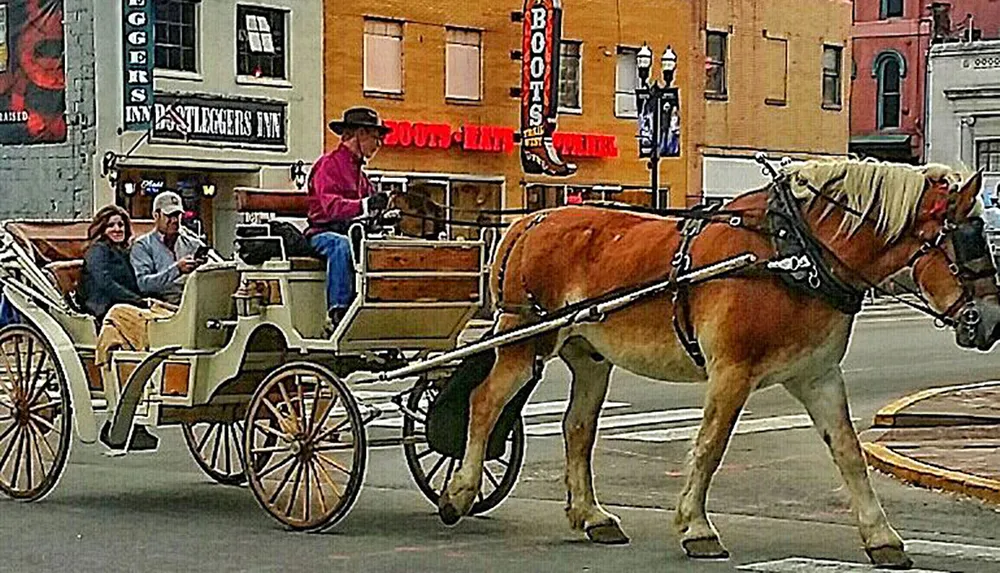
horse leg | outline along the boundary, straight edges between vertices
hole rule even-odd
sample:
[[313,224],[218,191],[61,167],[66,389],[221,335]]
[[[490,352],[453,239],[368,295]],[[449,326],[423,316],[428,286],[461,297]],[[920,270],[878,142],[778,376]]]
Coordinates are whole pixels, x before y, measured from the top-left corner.
[[597,502],[593,483],[592,456],[601,405],[606,397],[612,364],[596,352],[590,344],[580,337],[575,337],[568,340],[560,351],[560,356],[568,365],[572,373],[569,407],[563,419],[563,432],[566,450],[566,468],[565,481],[568,493],[566,511],[572,529],[585,532],[592,542],[604,544],[624,544],[630,541],[622,530],[617,517],[605,511]]
[[675,524],[681,536],[681,544],[688,556],[694,558],[728,558],[729,553],[721,543],[718,533],[709,520],[706,511],[706,499],[711,480],[721,462],[733,429],[753,386],[753,381],[747,372],[736,368],[712,372],[709,378],[703,418],[699,432],[691,450],[687,480],[681,493],[675,518]]
[[837,366],[818,378],[804,382],[785,383],[787,390],[804,405],[827,446],[850,492],[853,509],[859,524],[859,531],[869,558],[876,566],[905,569],[912,566],[912,562],[905,552],[903,541],[889,523],[871,483],[865,459],[856,433],[851,420],[841,368]]
[[[446,525],[454,525],[469,512],[480,489],[486,446],[491,432],[504,406],[532,378],[535,355],[535,341],[529,341],[498,348],[496,363],[485,380],[474,389],[470,397],[470,415],[465,453],[460,466],[443,492],[439,500],[439,516]],[[498,322],[499,332],[516,326],[516,320],[503,315]]]

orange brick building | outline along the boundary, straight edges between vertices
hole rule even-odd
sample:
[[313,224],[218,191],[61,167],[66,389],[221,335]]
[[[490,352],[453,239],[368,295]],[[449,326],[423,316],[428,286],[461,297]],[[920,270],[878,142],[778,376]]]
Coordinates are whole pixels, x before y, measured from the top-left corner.
[[[647,161],[638,159],[635,102],[635,51],[646,41],[654,51],[654,77],[659,77],[659,55],[668,44],[679,55],[674,84],[681,89],[682,157],[660,160],[661,205],[684,206],[701,201],[707,178],[728,176],[728,162],[717,175],[707,168],[704,157],[737,156],[745,162],[752,149],[777,150],[798,156],[847,152],[847,91],[843,78],[838,85],[842,112],[821,105],[823,46],[826,41],[841,47],[840,73],[849,68],[850,1],[846,0],[784,0],[784,8],[753,8],[764,0],[739,0],[730,11],[724,0],[563,0],[559,134],[556,144],[566,159],[580,166],[575,176],[562,179],[524,175],[512,136],[519,123],[519,101],[510,90],[520,85],[520,63],[510,53],[521,48],[521,23],[512,21],[512,13],[522,10],[521,0],[481,3],[445,2],[441,0],[387,0],[377,3],[344,0],[324,3],[324,107],[327,118],[338,117],[345,108],[359,104],[375,108],[398,129],[367,169],[383,188],[406,188],[410,196],[423,196],[453,209],[455,219],[475,219],[475,210],[551,206],[579,197],[601,197],[649,205],[651,201]],[[783,104],[768,101],[754,74],[763,74],[760,42],[763,29],[789,37],[783,80],[790,85]],[[729,90],[724,98],[706,95],[706,79],[718,82],[720,73]],[[726,31],[723,47],[709,45],[707,31]],[[326,148],[337,145],[336,135],[326,133]],[[720,61],[711,67],[706,59],[709,48]]]

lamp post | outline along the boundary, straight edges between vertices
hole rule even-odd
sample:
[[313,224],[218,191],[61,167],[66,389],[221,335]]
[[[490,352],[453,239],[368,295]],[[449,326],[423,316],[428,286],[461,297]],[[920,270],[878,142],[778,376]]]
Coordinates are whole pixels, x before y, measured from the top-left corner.
[[[661,157],[662,128],[662,115],[664,104],[670,103],[676,106],[679,100],[677,88],[672,86],[678,57],[668,44],[660,59],[663,83],[656,79],[649,80],[652,66],[652,52],[645,42],[636,55],[636,68],[639,81],[636,89],[637,105],[639,113],[640,131],[640,157],[645,157],[642,143],[645,133],[649,134],[650,147],[648,156],[650,160],[648,165],[651,172],[652,208],[660,209],[659,178],[659,161]],[[647,110],[651,110],[651,125],[649,131],[644,130]],[[667,122],[671,121],[668,115]]]

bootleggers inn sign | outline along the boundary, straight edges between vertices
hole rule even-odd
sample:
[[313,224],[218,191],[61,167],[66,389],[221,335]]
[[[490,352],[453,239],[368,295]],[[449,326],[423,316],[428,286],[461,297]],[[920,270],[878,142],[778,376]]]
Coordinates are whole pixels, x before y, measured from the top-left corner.
[[522,168],[525,173],[558,176],[572,175],[576,170],[576,166],[562,161],[553,145],[553,135],[556,130],[558,106],[559,50],[561,39],[561,0],[525,0],[523,9],[521,103],[520,143]]
[[176,140],[195,144],[200,143],[214,145],[276,149],[287,150],[286,115],[287,104],[283,102],[243,98],[231,98],[201,94],[193,95],[172,95],[156,92],[154,108],[155,121],[152,133],[153,140]]

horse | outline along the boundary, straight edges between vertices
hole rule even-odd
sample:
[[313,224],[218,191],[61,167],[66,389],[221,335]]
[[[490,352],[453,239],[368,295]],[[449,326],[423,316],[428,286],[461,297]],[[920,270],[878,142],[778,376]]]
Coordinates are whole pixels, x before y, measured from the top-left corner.
[[[875,492],[850,414],[841,366],[865,289],[908,267],[932,313],[955,329],[958,345],[987,352],[997,340],[1000,311],[996,274],[979,217],[981,174],[968,175],[942,165],[913,166],[843,158],[782,165],[771,184],[734,198],[722,213],[700,212],[702,228],[695,234],[678,218],[588,206],[567,206],[522,217],[508,228],[491,262],[490,286],[497,316],[495,333],[543,320],[545,314],[594,297],[663,279],[679,269],[705,266],[744,253],[754,253],[762,262],[779,260],[782,220],[797,219],[797,228],[815,246],[813,262],[854,295],[852,305],[814,290],[819,282],[812,272],[798,283],[772,267],[726,276],[651,297],[607,315],[603,321],[579,324],[497,349],[494,366],[469,397],[469,418],[462,464],[439,499],[439,516],[446,525],[455,525],[469,510],[481,485],[485,445],[504,405],[539,374],[538,365],[559,356],[572,372],[569,406],[562,423],[566,457],[567,516],[571,526],[596,543],[629,543],[618,518],[600,506],[594,488],[592,457],[599,414],[614,366],[660,381],[707,383],[701,427],[690,449],[685,482],[673,521],[688,558],[727,558],[729,554],[705,510],[710,481],[719,466],[742,408],[753,391],[779,383],[805,407],[847,485],[866,554],[876,566],[906,568],[912,565]],[[779,198],[786,197],[791,213],[776,213]]]

